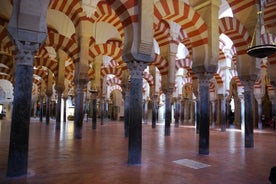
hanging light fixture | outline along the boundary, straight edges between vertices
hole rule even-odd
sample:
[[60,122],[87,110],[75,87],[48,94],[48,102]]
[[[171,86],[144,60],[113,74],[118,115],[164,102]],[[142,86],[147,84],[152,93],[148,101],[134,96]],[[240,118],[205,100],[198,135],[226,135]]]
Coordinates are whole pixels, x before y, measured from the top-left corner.
[[[276,53],[276,46],[274,42],[273,44],[273,40],[269,37],[269,43],[262,43],[259,45],[257,45],[253,46],[254,39],[256,34],[257,26],[259,26],[259,30],[261,28],[265,28],[263,29],[266,30],[265,27],[263,27],[262,22],[263,24],[263,19],[262,12],[263,14],[262,8],[263,10],[262,1],[263,0],[260,0],[259,3],[259,11],[257,12],[258,18],[258,23],[256,26],[250,46],[247,50],[247,54],[253,57],[260,58],[268,57],[269,56],[275,53]],[[270,34],[268,33],[267,33],[268,35]]]

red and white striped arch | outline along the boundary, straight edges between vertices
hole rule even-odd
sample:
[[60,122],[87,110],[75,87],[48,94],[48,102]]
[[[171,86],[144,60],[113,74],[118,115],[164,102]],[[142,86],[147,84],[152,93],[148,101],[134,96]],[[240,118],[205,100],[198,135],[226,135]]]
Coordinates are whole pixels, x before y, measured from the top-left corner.
[[79,54],[80,49],[79,48],[76,42],[73,41],[73,40],[62,35],[51,32],[52,33],[49,33],[45,43],[44,46],[52,46],[56,51],[60,49],[64,51],[70,57],[71,57],[74,62],[78,62]]
[[148,72],[144,71],[143,74],[143,78],[147,81],[150,86],[153,86],[154,84],[154,79],[152,75],[153,74],[151,74]]
[[244,26],[236,19],[231,17],[225,17],[219,20],[219,32],[220,34],[223,33],[225,34],[232,40],[235,47],[238,55],[246,54],[246,50],[247,50],[249,43],[250,45],[251,38],[248,32]]
[[41,47],[41,50],[40,48],[37,54],[36,53],[36,58],[49,58],[50,57],[48,52],[45,47]]
[[94,79],[94,77],[95,71],[91,68],[89,68],[88,71],[88,76],[90,80]]
[[53,72],[55,76],[56,74],[57,76],[58,68],[58,64],[56,60],[53,60],[49,58],[36,58],[34,64],[34,66],[38,68],[38,67],[43,66],[47,68]]
[[[255,0],[227,0],[228,3],[232,10],[233,14],[236,14],[242,11],[248,11],[249,8],[254,6],[255,9],[256,7],[255,8],[256,4],[257,1]],[[254,12],[256,12],[255,10]]]
[[167,60],[160,55],[156,54],[155,55],[154,61],[149,64],[152,65],[156,66],[159,70],[161,75],[167,75],[168,73],[168,67],[169,65]]
[[269,33],[265,33],[261,35],[261,39],[263,44],[275,44],[276,42],[276,37],[273,35]]
[[81,6],[81,1],[77,0],[67,0],[63,1],[59,0],[51,0],[51,1],[48,8],[51,9],[57,10],[61,12],[62,12],[69,17],[75,26],[76,28],[82,20],[89,20],[89,19],[86,15]]
[[160,48],[161,47],[165,45],[168,45],[169,44],[170,32],[170,25],[164,20],[160,20],[160,22],[156,25],[154,25],[155,29],[154,37],[157,42]]
[[265,26],[269,29],[270,28],[275,28],[276,26],[276,1],[274,0],[267,0],[267,3],[264,8],[264,22]]
[[14,78],[12,76],[8,75],[0,74],[0,79],[6,80],[11,82],[13,85],[13,82]]
[[117,77],[113,77],[109,79],[106,81],[106,84],[109,86],[115,85],[119,85],[120,87],[121,83],[121,80]]
[[110,87],[110,95],[113,91],[118,90],[121,92],[122,92],[122,90],[121,86],[117,85],[114,85]]
[[40,68],[34,69],[33,74],[38,76],[46,82],[48,81],[48,75],[47,71],[43,70],[40,66]]
[[[98,44],[91,47],[90,46],[89,53],[89,54],[91,58],[95,58],[97,56],[102,55],[106,55],[114,59],[115,60],[122,61],[121,57],[122,55],[122,49],[116,46],[117,45],[110,44],[104,43],[106,44]],[[123,63],[118,63],[121,64]]]
[[118,77],[119,78],[121,78],[123,72],[122,71],[120,68],[106,67],[102,67],[101,70],[101,78],[104,78],[106,75],[111,74],[112,74]]
[[138,4],[136,0],[135,1],[131,0],[105,0],[112,8],[120,19],[124,28],[125,28],[132,24],[136,22],[138,22],[138,11],[134,11],[137,10],[137,6]]
[[178,39],[179,39],[182,44],[184,44],[188,51],[190,56],[192,56],[192,45],[190,40],[186,32],[182,27],[180,30],[180,31]]
[[10,68],[2,67],[0,65],[0,73],[10,75],[11,77],[12,73],[12,72]]
[[7,53],[5,54],[12,55],[14,53],[15,49],[15,47],[12,41],[8,35],[8,33],[6,27],[5,27],[1,25],[0,28],[0,49],[1,51]]
[[114,38],[112,39],[110,39],[105,42],[108,44],[112,44],[120,48],[122,47],[122,41],[118,39]]
[[182,59],[176,60],[176,70],[180,69],[178,68],[192,69],[192,66],[193,62],[190,57],[187,57]]
[[160,20],[164,19],[165,20],[170,20],[175,22],[181,26],[187,33],[187,34],[190,39],[192,46],[193,47],[197,47],[201,45],[206,44],[208,41],[207,25],[205,24],[203,20],[198,13],[197,13],[188,5],[182,1],[178,0],[168,0],[166,1],[160,1],[155,4],[154,9],[154,24],[158,24]]
[[0,63],[9,68],[13,68],[13,57],[8,55],[0,54]]
[[118,16],[115,12],[110,6],[107,2],[101,1],[97,4],[97,9],[93,16],[92,17],[92,21],[93,23],[98,22],[103,22],[108,23],[112,25],[116,28],[120,35],[122,40],[124,40],[124,31],[123,26]]

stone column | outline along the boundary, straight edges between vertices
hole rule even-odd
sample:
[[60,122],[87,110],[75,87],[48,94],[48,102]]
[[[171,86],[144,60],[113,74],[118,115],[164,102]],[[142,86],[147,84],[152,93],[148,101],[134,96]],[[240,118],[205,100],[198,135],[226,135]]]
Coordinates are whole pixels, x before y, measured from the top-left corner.
[[64,89],[64,88],[61,87],[61,88],[56,87],[57,94],[57,98],[56,111],[56,129],[58,130],[60,129],[61,119],[61,107],[62,93]]
[[181,108],[180,110],[180,104],[181,98],[177,98],[175,101],[175,109],[174,113],[175,121],[175,127],[179,127],[180,112]]
[[212,112],[211,110],[212,114],[211,112],[211,117],[212,121],[211,119],[212,124],[212,128],[215,128],[216,118],[216,102],[217,101],[213,100],[211,102],[211,108]]
[[[33,79],[33,69],[34,55],[38,50],[40,45],[43,43],[47,36],[46,14],[49,0],[39,1],[32,1],[23,0],[19,1],[13,1],[13,10],[7,29],[14,41],[17,51],[15,59],[16,63],[16,67],[14,89],[14,95],[10,135],[10,142],[8,160],[7,176],[12,177],[19,176],[27,174],[28,160],[29,134],[29,128],[31,112],[32,83]],[[36,7],[36,11],[30,11],[31,7]],[[29,6],[31,2],[31,6]]]
[[53,93],[50,93],[46,91],[46,124],[49,125],[50,119],[50,102],[52,94]]
[[199,109],[198,109],[200,114],[199,121],[199,127],[200,125],[199,132],[199,154],[201,154],[208,155],[209,153],[209,115],[210,110],[209,101],[209,81],[210,77],[206,76],[204,76],[209,74],[204,74],[204,75],[200,75],[199,80],[199,92],[200,98],[199,105]]
[[40,103],[40,110],[39,108],[40,115],[39,113],[40,122],[43,122],[43,115],[44,107],[43,109],[44,105],[43,103],[44,95],[40,95],[39,97]]
[[87,85],[87,79],[78,79],[76,82],[76,89],[75,104],[74,121],[74,133],[75,139],[81,139],[82,137],[82,129],[84,114],[83,101],[84,97],[84,93],[83,88],[84,90],[86,83]]
[[28,156],[29,131],[29,127],[31,111],[32,82],[33,80],[33,65],[34,55],[37,51],[39,47],[39,44],[21,41],[15,40],[16,45],[17,49],[16,59],[16,68],[14,90],[14,97],[12,115],[10,137],[10,142],[8,162],[8,167],[7,176],[16,176],[23,175],[27,174]]
[[262,129],[262,117],[263,119],[262,114],[262,97],[257,95],[255,95],[256,100],[258,105],[258,129]]
[[245,108],[244,95],[239,95],[239,97],[241,104],[240,102],[241,106],[241,132],[244,133],[245,131]]
[[173,89],[172,88],[168,88],[170,89],[164,90],[165,96],[165,136],[170,136],[170,130],[171,118],[172,114],[171,109],[172,111],[171,104],[171,97]]
[[49,71],[48,69],[48,77],[46,85],[46,115],[45,113],[46,119],[46,124],[49,125],[50,119],[50,105],[51,97],[53,92],[52,88],[53,84],[53,74],[50,69]]
[[156,128],[156,124],[158,115],[158,95],[152,95],[152,128]]
[[103,95],[100,100],[100,124],[103,125],[104,123],[104,112],[105,98]]
[[66,122],[67,116],[66,112],[67,106],[67,101],[68,97],[69,96],[65,95],[63,97],[64,104],[63,113],[63,121]]
[[254,101],[253,90],[254,80],[248,79],[241,79],[242,83],[244,86],[244,92],[245,110],[245,147],[250,148],[254,147],[254,142],[253,131],[254,127],[253,122],[253,115],[252,117],[253,111],[253,99]]
[[129,136],[128,141],[129,139],[128,146],[128,163],[131,164],[140,164],[141,162],[142,140],[142,94],[143,76],[143,72],[147,65],[146,63],[139,61],[135,61],[135,60],[131,62],[126,63],[128,64],[127,65],[130,70],[130,96],[129,105],[130,103],[129,110]]
[[130,95],[129,86],[127,83],[124,89],[124,134],[126,139],[129,135],[129,113],[130,99]]
[[200,126],[200,122],[199,124],[200,120],[200,113],[199,109],[200,105],[200,102],[197,96],[197,99],[195,103],[196,103],[195,106],[195,117],[196,121],[195,119],[196,123],[196,133],[199,134]]
[[226,96],[225,98],[224,94],[220,94],[218,95],[219,103],[219,107],[218,109],[220,113],[219,115],[219,119],[218,121],[220,122],[221,128],[221,132],[225,132],[226,130],[226,120],[227,122],[226,115]]
[[148,118],[148,104],[149,100],[147,99],[145,99],[143,103],[143,108],[144,106],[143,111],[143,121],[146,125],[147,124]]
[[96,129],[97,123],[97,99],[98,93],[97,89],[93,89],[91,90],[90,91],[91,95],[92,93],[92,129]]

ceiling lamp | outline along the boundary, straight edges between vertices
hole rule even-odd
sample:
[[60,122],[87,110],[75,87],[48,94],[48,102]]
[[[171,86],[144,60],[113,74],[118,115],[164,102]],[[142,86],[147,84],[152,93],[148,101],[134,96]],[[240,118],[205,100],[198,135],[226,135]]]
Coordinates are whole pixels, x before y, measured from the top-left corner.
[[[263,18],[261,14],[262,14],[262,8],[263,6],[261,2],[263,0],[260,0],[259,3],[259,9],[261,9],[257,12],[258,18],[258,24],[257,24],[255,29],[254,32],[250,47],[247,50],[247,54],[253,57],[260,58],[264,58],[269,56],[275,53],[276,53],[276,46],[274,42],[273,44],[273,40],[269,37],[269,42],[271,43],[257,45],[253,46],[253,42],[255,37],[257,27],[259,24],[259,28],[261,28],[262,26]],[[262,28],[264,28],[265,31],[265,27]],[[268,35],[270,34],[268,33],[267,33]]]

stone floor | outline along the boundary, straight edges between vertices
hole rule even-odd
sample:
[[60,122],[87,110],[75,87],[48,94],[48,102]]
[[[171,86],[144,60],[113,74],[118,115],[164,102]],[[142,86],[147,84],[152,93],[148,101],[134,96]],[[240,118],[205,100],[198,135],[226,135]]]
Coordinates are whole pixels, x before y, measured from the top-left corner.
[[271,167],[276,165],[276,133],[270,128],[254,131],[255,148],[244,148],[243,134],[238,130],[228,128],[226,132],[222,132],[218,129],[210,129],[210,153],[208,156],[198,155],[198,136],[195,131],[194,127],[183,126],[178,128],[172,127],[170,136],[164,136],[164,125],[159,125],[153,130],[150,125],[143,124],[142,164],[133,166],[127,165],[127,157],[128,141],[124,136],[122,122],[105,121],[105,125],[97,125],[97,130],[92,130],[92,122],[84,122],[83,131],[83,138],[80,140],[74,140],[73,135],[73,122],[62,123],[61,131],[55,131],[55,121],[51,122],[49,126],[32,119],[30,127],[29,160],[28,175],[23,177],[11,178],[6,178],[8,148],[9,144],[9,140],[10,122],[6,120],[0,120],[0,184],[7,184],[101,184],[269,184],[268,178]]

